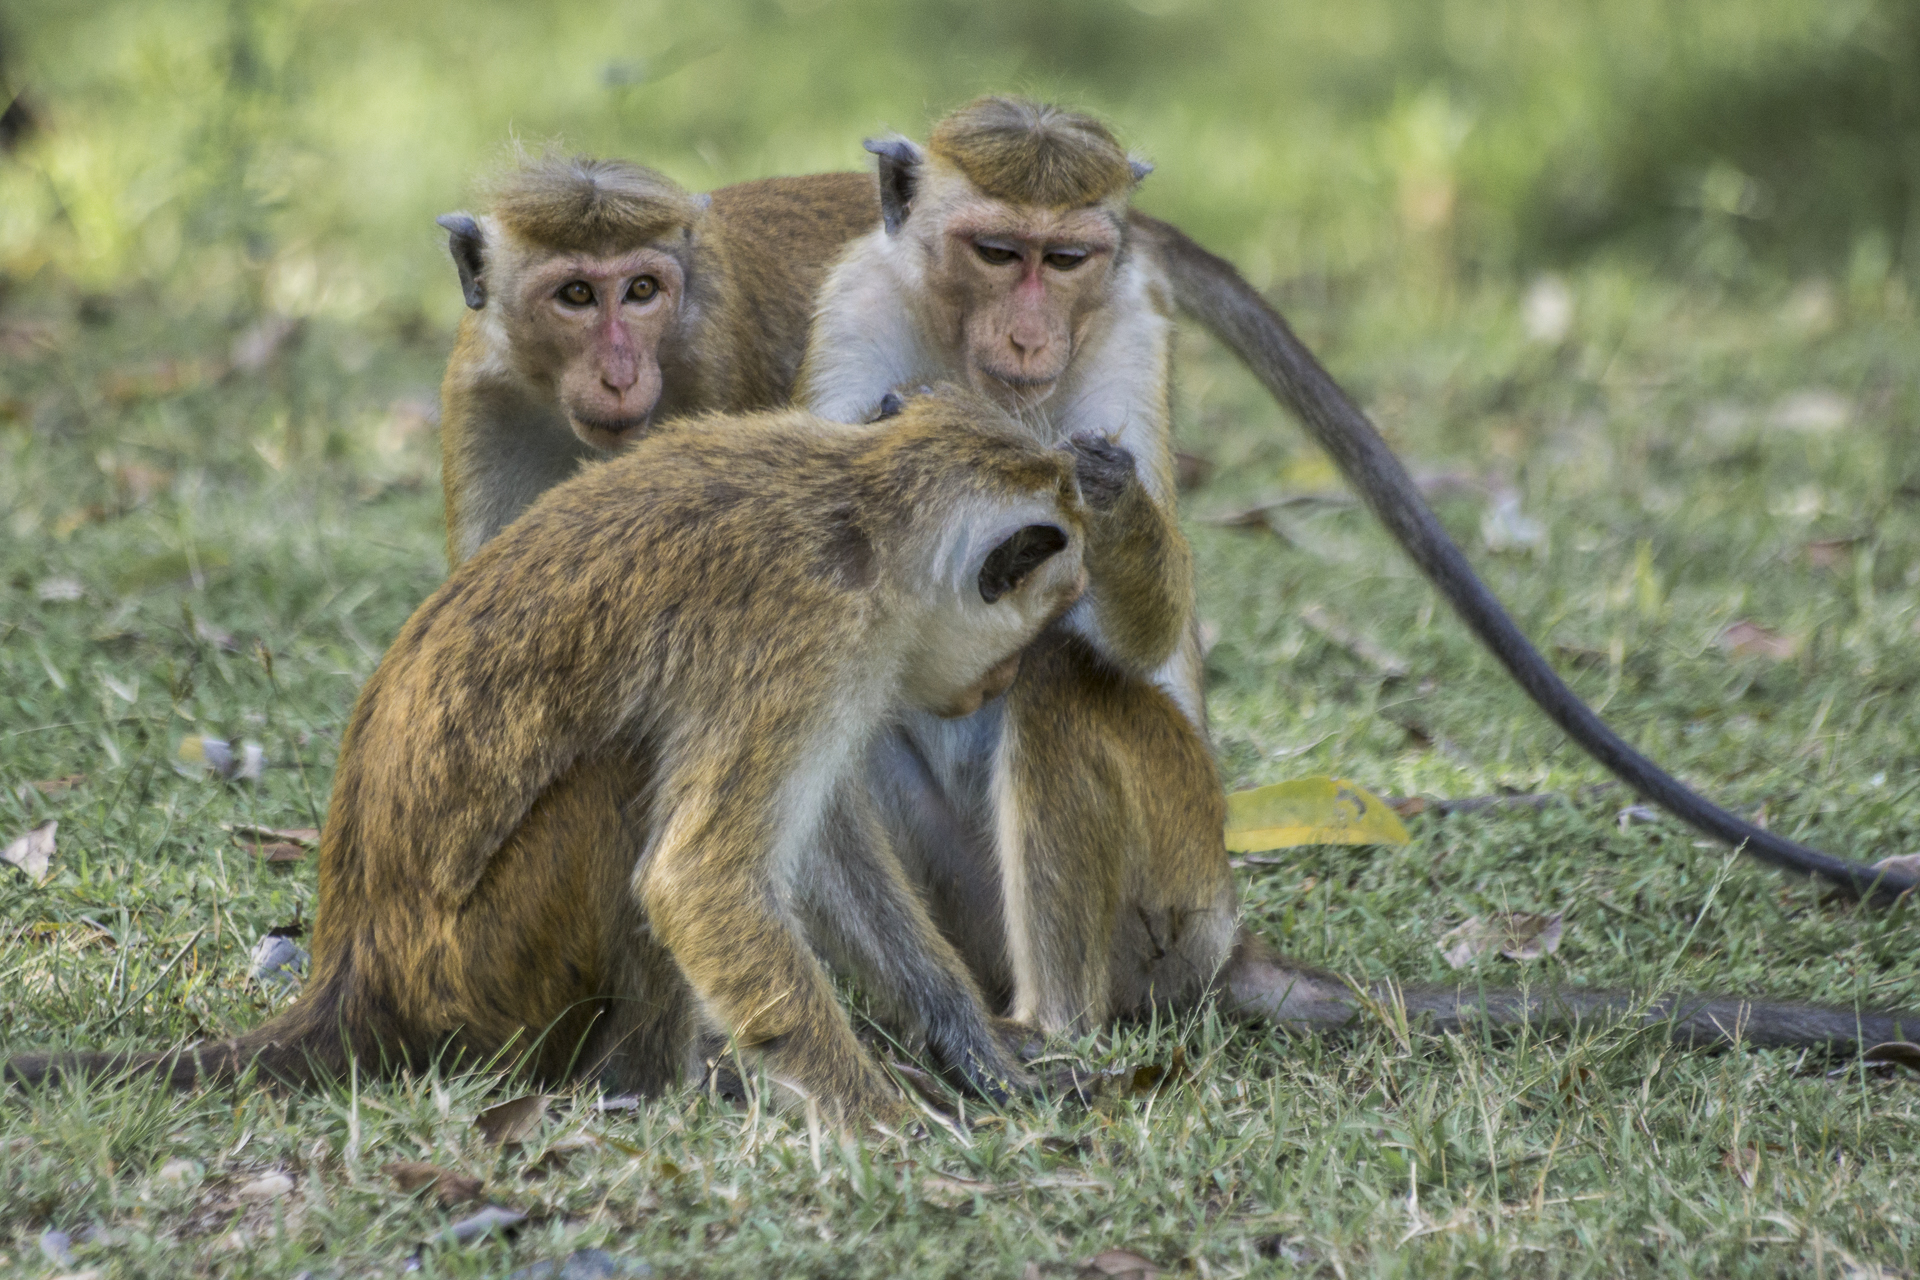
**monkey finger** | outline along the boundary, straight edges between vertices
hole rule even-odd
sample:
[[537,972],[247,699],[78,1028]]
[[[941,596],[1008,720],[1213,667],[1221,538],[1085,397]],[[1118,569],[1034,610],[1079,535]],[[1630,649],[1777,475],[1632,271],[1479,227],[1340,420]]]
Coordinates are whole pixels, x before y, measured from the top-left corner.
[[1130,450],[1094,432],[1080,432],[1070,437],[1065,446],[1074,454],[1076,474],[1085,500],[1096,509],[1102,509],[1117,501],[1137,478],[1134,456]]

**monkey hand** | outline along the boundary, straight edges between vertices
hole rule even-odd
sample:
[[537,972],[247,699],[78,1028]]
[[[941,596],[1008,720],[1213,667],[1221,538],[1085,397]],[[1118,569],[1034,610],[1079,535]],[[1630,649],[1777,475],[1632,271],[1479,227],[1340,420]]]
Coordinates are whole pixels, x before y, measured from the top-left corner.
[[1096,511],[1104,511],[1112,507],[1137,480],[1134,455],[1128,449],[1094,432],[1083,432],[1074,434],[1062,447],[1074,454],[1076,473],[1084,501]]
[[888,391],[883,397],[874,415],[869,421],[874,422],[885,420],[895,416],[902,412],[908,399],[914,396],[931,395],[934,389],[927,385],[919,385],[912,388],[903,383],[901,387]]

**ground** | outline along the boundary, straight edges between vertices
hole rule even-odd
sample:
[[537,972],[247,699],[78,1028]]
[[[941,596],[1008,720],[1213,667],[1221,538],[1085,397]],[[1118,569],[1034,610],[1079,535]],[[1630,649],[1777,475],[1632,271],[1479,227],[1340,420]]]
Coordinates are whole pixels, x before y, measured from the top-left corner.
[[[784,1114],[685,1092],[615,1112],[563,1094],[518,1143],[493,1144],[474,1117],[511,1095],[487,1077],[419,1078],[282,1097],[253,1087],[173,1097],[142,1083],[72,1085],[0,1102],[0,1271],[118,1275],[388,1275],[472,1208],[400,1191],[386,1165],[422,1161],[481,1181],[485,1199],[529,1214],[516,1236],[418,1253],[426,1274],[491,1275],[588,1246],[651,1262],[659,1275],[1066,1276],[1106,1249],[1191,1274],[1912,1275],[1919,1267],[1920,1079],[1787,1053],[1686,1054],[1653,1035],[1591,1027],[1571,1037],[1435,1038],[1380,1017],[1344,1041],[1288,1038],[1200,1013],[1062,1048],[1114,1073],[1091,1105],[1025,1102],[897,1141],[851,1141]],[[451,335],[431,324],[280,324],[177,316],[155,298],[54,292],[9,299],[0,318],[0,842],[59,820],[46,881],[0,866],[0,1047],[161,1045],[253,1026],[288,995],[246,976],[257,940],[313,916],[313,856],[261,857],[231,828],[319,826],[342,722],[383,647],[443,574],[432,391]],[[1799,839],[1865,860],[1920,849],[1920,348],[1898,279],[1785,281],[1730,290],[1597,260],[1565,276],[1423,287],[1416,278],[1284,291],[1280,299],[1401,449],[1486,577],[1578,690],[1632,741],[1710,795]],[[1545,807],[1413,818],[1407,848],[1301,848],[1252,860],[1239,873],[1250,922],[1292,955],[1360,979],[1449,980],[1437,939],[1465,919],[1504,910],[1565,913],[1560,950],[1528,964],[1484,955],[1470,982],[1705,988],[1920,1009],[1912,907],[1867,911],[1699,840],[1670,820],[1620,821],[1630,799],[1531,709],[1254,385],[1202,337],[1181,345],[1180,446],[1211,467],[1183,499],[1201,564],[1214,733],[1227,786],[1330,773],[1397,795],[1555,794]],[[261,748],[259,778],[221,780],[180,752],[202,738]],[[72,1240],[59,1266],[39,1244],[50,1228]]]

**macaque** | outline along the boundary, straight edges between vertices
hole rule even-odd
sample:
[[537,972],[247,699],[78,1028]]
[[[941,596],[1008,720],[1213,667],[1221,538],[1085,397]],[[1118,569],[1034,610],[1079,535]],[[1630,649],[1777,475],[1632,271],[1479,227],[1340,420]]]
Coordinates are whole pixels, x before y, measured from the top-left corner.
[[1022,651],[1082,593],[1087,522],[1077,452],[1039,446],[973,392],[947,390],[912,399],[881,424],[849,428],[796,412],[680,420],[552,490],[456,571],[407,623],[358,699],[345,736],[321,844],[313,974],[297,1004],[237,1040],[166,1053],[17,1056],[6,1074],[29,1083],[60,1073],[149,1070],[180,1086],[257,1071],[288,1082],[431,1063],[442,1053],[468,1064],[503,1060],[545,1080],[594,1071],[609,1089],[659,1090],[675,1078],[702,1032],[717,1032],[762,1061],[771,1077],[846,1121],[898,1119],[903,1109],[838,1003],[821,953],[855,977],[893,1021],[964,1082],[993,1097],[1032,1083],[960,957],[938,932],[891,850],[862,776],[875,739],[901,709],[965,718],[1014,682]]
[[849,240],[879,221],[873,178],[853,173],[759,180],[695,197],[655,171],[623,162],[546,156],[524,159],[497,177],[488,193],[489,213],[443,215],[468,311],[443,381],[441,435],[450,563],[457,566],[548,488],[573,474],[581,462],[615,453],[670,416],[712,411],[737,412],[786,406],[804,347],[812,297],[824,270]]
[[882,225],[851,243],[824,283],[796,397],[808,409],[841,421],[862,421],[894,386],[944,378],[967,383],[1007,408],[1042,445],[1067,441],[1112,455],[1085,548],[1090,587],[1078,605],[1039,642],[1005,703],[959,723],[911,713],[876,758],[875,784],[905,860],[928,890],[937,920],[1015,1017],[1051,1032],[1074,1032],[1155,1003],[1188,1001],[1214,976],[1238,1006],[1270,1016],[1285,1003],[1273,991],[1327,989],[1324,979],[1284,967],[1233,923],[1217,784],[1206,754],[1188,550],[1174,519],[1169,414],[1169,347],[1175,305],[1201,319],[1306,421],[1390,529],[1544,708],[1626,781],[1706,830],[1781,862],[1885,893],[1906,881],[1791,845],[1705,803],[1618,740],[1559,680],[1498,605],[1432,515],[1399,462],[1271,308],[1227,264],[1197,248],[1175,228],[1129,210],[1130,196],[1151,167],[1129,156],[1097,119],[1021,100],[985,97],[939,121],[924,148],[898,136],[868,142],[877,159]]

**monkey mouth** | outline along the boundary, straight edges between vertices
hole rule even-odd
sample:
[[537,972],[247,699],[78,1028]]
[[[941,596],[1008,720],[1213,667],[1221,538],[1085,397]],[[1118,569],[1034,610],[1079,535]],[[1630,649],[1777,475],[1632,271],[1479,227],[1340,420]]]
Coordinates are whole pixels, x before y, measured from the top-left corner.
[[641,436],[650,424],[652,415],[651,411],[645,414],[625,418],[603,419],[590,418],[576,413],[569,415],[575,434],[587,444],[606,450],[615,450],[623,447]]

